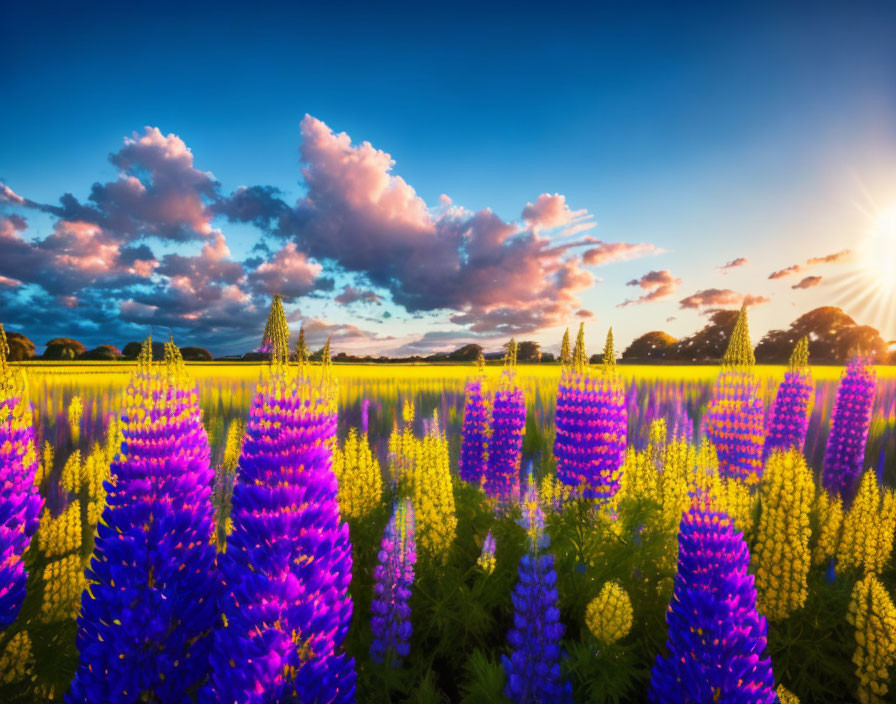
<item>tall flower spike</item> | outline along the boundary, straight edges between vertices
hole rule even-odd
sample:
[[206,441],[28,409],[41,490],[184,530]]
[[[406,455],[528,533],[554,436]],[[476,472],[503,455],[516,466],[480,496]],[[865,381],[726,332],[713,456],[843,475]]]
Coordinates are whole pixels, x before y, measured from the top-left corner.
[[371,626],[374,638],[370,648],[371,658],[378,663],[389,662],[397,668],[410,651],[409,642],[412,630],[409,600],[414,579],[414,566],[416,559],[414,512],[410,500],[406,499],[396,505],[391,519],[385,530],[378,555],[378,563],[374,571],[374,595],[371,608],[372,613]]
[[300,373],[303,373],[305,365],[307,364],[309,358],[305,337],[304,325],[301,325],[296,344],[296,361],[299,367]]
[[579,492],[582,497],[604,501],[614,498],[620,487],[622,468],[625,460],[627,415],[624,385],[612,362],[613,354],[612,330],[608,336],[605,352],[611,360],[597,369],[586,364],[583,327],[579,333],[574,364],[563,368],[557,394],[556,431],[554,454],[557,460],[557,477],[561,482]]
[[216,617],[213,597],[215,548],[210,490],[213,477],[195,382],[182,373],[182,364],[173,344],[167,345],[165,362],[151,363],[151,341],[147,339],[137,368],[123,396],[121,452],[110,466],[114,481],[106,484],[108,495],[97,530],[93,556],[86,575],[91,585],[83,594],[77,641],[81,659],[67,702],[135,702],[144,697],[161,701],[181,701],[185,693],[198,687],[207,675],[211,631]]
[[491,530],[489,530],[484,540],[481,552],[476,565],[487,574],[492,574],[496,566],[496,559],[495,555],[496,547],[496,543]]
[[770,660],[764,655],[766,646],[766,621],[756,610],[756,594],[748,568],[749,556],[745,541],[728,516],[713,510],[705,496],[698,496],[682,520],[679,536],[678,570],[674,580],[673,596],[665,616],[668,624],[667,656],[658,656],[652,671],[649,695],[652,702],[663,704],[680,704],[696,702],[722,702],[738,704],[772,704],[775,700],[774,679]]
[[233,531],[219,560],[219,605],[224,624],[215,632],[211,663],[211,683],[201,691],[200,701],[257,704],[280,702],[354,702],[354,662],[341,651],[353,610],[348,590],[352,563],[348,526],[341,520],[337,500],[337,482],[332,470],[332,448],[337,427],[335,386],[324,368],[318,379],[295,375],[295,367],[280,366],[261,382],[250,409],[232,500]]
[[569,329],[567,328],[564,333],[561,344],[560,355],[560,361],[561,365],[568,365],[572,363],[572,357],[570,351],[570,342]]
[[584,327],[584,323],[580,323],[573,353],[573,359],[572,363],[576,370],[582,371],[588,362],[585,348]]
[[618,582],[610,581],[605,584],[598,595],[587,605],[585,622],[591,632],[602,644],[611,644],[625,637],[630,632],[633,621],[633,611],[631,602],[628,594]]
[[25,380],[21,373],[9,366],[7,359],[9,349],[4,328],[0,323],[0,486],[3,490],[0,494],[0,634],[16,619],[24,599],[27,579],[23,557],[39,524],[39,517],[44,503],[35,485],[38,463],[32,419],[32,408],[27,398]]
[[605,344],[602,360],[605,369],[608,370],[615,369],[616,362],[616,358],[614,346],[614,340],[612,327],[610,327]]
[[378,507],[382,500],[382,477],[379,463],[371,449],[366,431],[361,435],[353,426],[349,432],[342,449],[334,448],[333,467],[339,484],[338,497],[341,515],[348,518],[362,518]]
[[766,460],[775,450],[787,450],[792,448],[802,452],[804,447],[814,384],[808,365],[808,337],[802,337],[791,354],[789,370],[785,374],[785,378],[778,389],[771,412],[763,449],[763,460]]
[[750,340],[746,305],[740,311],[723,360],[723,367],[714,387],[713,398],[709,405],[706,416],[706,434],[717,448],[721,477],[741,479],[751,485],[756,484],[761,476],[764,439],[764,406],[759,394],[758,382],[753,372],[755,361]]
[[484,360],[480,351],[478,362],[478,373],[467,381],[465,392],[464,416],[462,428],[462,440],[459,463],[460,479],[479,486],[484,479],[488,449],[490,412],[489,407],[489,395],[484,370]]
[[268,317],[265,326],[262,339],[262,350],[271,354],[271,362],[285,364],[288,358],[288,346],[289,330],[280,295],[274,295]]
[[539,505],[537,492],[531,476],[522,505],[522,522],[529,535],[530,549],[522,558],[519,565],[519,579],[512,594],[514,610],[513,627],[507,635],[512,654],[502,656],[502,664],[506,675],[505,696],[517,704],[537,704],[572,703],[571,684],[563,680],[560,670],[560,642],[565,629],[560,620],[553,555],[541,552],[549,546],[549,539],[544,530],[544,517]]
[[488,495],[504,502],[508,501],[519,495],[519,472],[521,461],[523,435],[525,431],[526,407],[524,394],[516,379],[516,342],[511,339],[505,359],[505,367],[492,398],[491,429],[485,475],[483,486]]
[[422,554],[438,562],[444,562],[456,534],[457,520],[450,467],[448,441],[439,428],[437,414],[434,414],[427,436],[415,443],[411,480],[417,533]]
[[887,701],[889,670],[896,662],[896,607],[884,586],[875,575],[869,575],[855,584],[848,609],[847,620],[855,629],[856,649],[853,658],[859,683],[857,694],[858,700],[864,704],[882,704]]
[[871,420],[876,387],[876,377],[874,371],[859,357],[851,361],[843,375],[837,390],[832,413],[830,431],[827,441],[823,473],[823,484],[826,489],[841,496],[847,504],[851,502],[863,468],[865,449]]

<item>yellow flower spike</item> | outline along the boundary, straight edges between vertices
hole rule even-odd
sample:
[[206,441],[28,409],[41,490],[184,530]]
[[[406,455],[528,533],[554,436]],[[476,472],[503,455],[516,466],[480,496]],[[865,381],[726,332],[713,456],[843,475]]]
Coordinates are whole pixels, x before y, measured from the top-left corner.
[[35,486],[39,486],[50,474],[52,472],[54,460],[54,451],[52,446],[47,440],[45,442],[42,454],[42,459],[35,474]]
[[847,620],[855,629],[856,648],[853,658],[859,683],[857,694],[859,701],[865,704],[882,704],[888,691],[889,669],[896,661],[896,609],[890,596],[875,575],[869,574],[855,585],[847,613]]
[[421,440],[416,440],[411,473],[411,488],[414,507],[417,533],[417,543],[422,553],[429,556],[437,562],[444,562],[456,533],[457,521],[449,459],[448,439],[439,430],[437,423],[433,423],[429,433]]
[[81,593],[87,586],[87,581],[84,574],[84,564],[80,554],[74,554],[48,564],[43,573],[44,587],[44,597],[41,607],[41,619],[45,622],[53,622],[76,618],[80,609]]
[[76,395],[70,400],[68,408],[68,420],[73,444],[77,447],[80,437],[80,425],[84,410],[82,398]]
[[813,565],[819,566],[824,564],[835,556],[839,542],[843,518],[843,504],[839,496],[833,496],[821,487],[816,498],[814,508],[818,523],[818,536],[812,554]]
[[810,566],[809,540],[811,532],[809,516],[815,491],[813,475],[801,453],[795,450],[776,452],[768,459],[760,487],[762,511],[757,532],[757,542],[752,552],[752,558],[756,571],[755,583],[759,608],[766,617],[773,621],[784,619],[804,605],[807,597],[807,579]]
[[44,509],[37,534],[38,547],[48,558],[67,554],[80,548],[82,541],[81,512],[81,505],[79,500],[74,500],[57,518],[52,518],[48,510]]
[[338,500],[342,517],[360,518],[368,514],[380,505],[382,498],[382,478],[380,466],[372,451],[366,435],[360,435],[355,428],[351,428],[345,442],[343,449],[335,449],[333,457],[333,466],[339,485]]
[[623,638],[630,632],[633,621],[633,612],[631,602],[627,593],[618,582],[612,581],[606,583],[599,594],[587,605],[585,621],[590,631],[599,641],[605,644],[611,644]]
[[850,509],[843,519],[842,536],[836,552],[838,567],[863,569],[867,573],[877,573],[883,569],[892,554],[894,533],[896,529],[896,500],[891,491],[884,491],[883,496],[874,471],[870,469],[862,477],[861,484]]
[[75,493],[79,492],[84,481],[84,474],[80,450],[75,450],[66,461],[61,474],[61,486],[69,493]]
[[32,641],[27,631],[21,631],[13,636],[8,643],[0,658],[0,684],[7,685],[29,678],[33,675],[35,661],[32,649]]
[[800,704],[799,698],[782,685],[779,684],[776,690],[779,704]]

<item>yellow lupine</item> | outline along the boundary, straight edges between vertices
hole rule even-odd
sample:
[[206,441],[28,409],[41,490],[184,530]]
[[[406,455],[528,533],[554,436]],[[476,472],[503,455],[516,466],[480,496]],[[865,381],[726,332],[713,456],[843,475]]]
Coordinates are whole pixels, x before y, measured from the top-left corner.
[[20,631],[11,638],[0,658],[0,684],[6,685],[14,683],[31,676],[33,672],[34,662],[31,639],[27,631]]
[[39,486],[44,480],[52,472],[54,460],[54,450],[51,444],[47,441],[45,441],[42,456],[42,460],[39,465],[35,474],[35,486]]
[[77,447],[80,437],[80,424],[84,409],[82,400],[80,396],[76,395],[70,400],[68,408],[68,419],[70,428],[72,443]]
[[338,500],[342,517],[360,518],[368,514],[380,505],[382,500],[382,477],[379,463],[373,454],[366,434],[360,435],[353,426],[349,431],[343,449],[336,448],[333,455],[333,468],[338,481]]
[[813,475],[801,453],[795,450],[776,452],[767,461],[760,487],[762,511],[757,531],[757,542],[752,552],[758,608],[770,621],[783,619],[804,605],[808,594],[807,581],[810,564],[809,540],[811,533],[809,514],[815,492]]
[[79,492],[84,482],[84,474],[82,462],[82,458],[80,450],[74,450],[66,461],[61,474],[61,485],[68,493],[75,493]]
[[84,572],[84,562],[80,554],[74,554],[49,563],[46,567],[43,575],[44,587],[44,597],[41,606],[41,618],[46,622],[53,622],[77,617],[80,608],[81,594],[87,583]]
[[816,498],[814,508],[818,524],[818,535],[812,553],[812,561],[814,565],[819,566],[829,561],[836,553],[843,521],[843,505],[840,496],[832,496],[825,488],[820,488]]
[[87,512],[87,520],[90,525],[97,525],[106,503],[106,493],[104,482],[110,478],[110,460],[104,447],[96,442],[91,452],[84,464],[84,472],[88,495]]
[[610,644],[623,638],[630,632],[633,621],[633,612],[630,598],[622,586],[618,582],[612,581],[606,583],[599,594],[587,605],[585,621],[590,631],[601,643]]
[[844,519],[841,539],[837,551],[837,565],[847,568],[862,568],[867,573],[878,573],[888,561],[892,552],[894,531],[896,519],[896,499],[888,489],[884,491],[883,497],[874,471],[870,469],[862,476],[861,484],[852,505]]
[[225,448],[223,460],[223,467],[226,472],[231,473],[235,472],[237,467],[245,431],[243,421],[237,417],[230,423],[225,444]]
[[626,452],[626,457],[623,468],[621,486],[617,496],[619,500],[626,498],[639,499],[648,499],[660,503],[660,497],[659,476],[656,463],[649,449],[641,453],[630,445]]
[[721,480],[719,473],[719,463],[716,448],[710,440],[704,440],[701,444],[695,460],[695,467],[691,482],[691,490],[709,493],[718,493]]
[[778,704],[800,704],[799,698],[782,685],[779,684],[776,690],[776,692],[778,699]]
[[448,441],[440,431],[436,415],[429,432],[423,439],[416,442],[412,472],[411,484],[417,531],[417,542],[421,553],[428,555],[437,561],[444,561],[456,534],[457,521],[451,474],[449,464]]
[[50,514],[49,510],[45,509],[42,514],[37,535],[39,549],[48,557],[53,557],[66,554],[80,548],[82,541],[81,512],[81,505],[79,500],[74,500],[61,514],[54,518]]
[[556,511],[560,510],[565,502],[569,499],[572,489],[558,480],[555,474],[549,473],[545,473],[541,480],[539,487],[539,497],[542,507],[547,511]]
[[696,449],[684,440],[674,440],[667,445],[663,457],[663,471],[660,477],[660,493],[662,504],[662,513],[664,528],[677,536],[682,515],[687,509],[689,505],[689,491],[690,479],[696,459]]
[[888,691],[889,669],[896,661],[896,609],[890,596],[875,575],[868,574],[854,586],[846,620],[855,628],[856,649],[853,658],[859,680],[857,695],[862,704],[882,704]]

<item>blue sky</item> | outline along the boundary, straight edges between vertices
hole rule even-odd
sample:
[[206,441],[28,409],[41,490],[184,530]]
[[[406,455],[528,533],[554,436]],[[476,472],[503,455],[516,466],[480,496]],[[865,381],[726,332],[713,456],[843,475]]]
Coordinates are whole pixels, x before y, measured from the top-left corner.
[[[238,350],[262,328],[265,287],[252,272],[292,241],[312,280],[287,303],[297,319],[312,318],[320,335],[334,334],[337,349],[419,350],[475,339],[496,347],[507,332],[556,344],[557,330],[584,318],[596,339],[612,324],[622,343],[651,328],[684,336],[703,324],[706,309],[739,305],[735,295],[702,296],[704,307],[682,307],[682,299],[710,290],[770,299],[752,311],[756,332],[786,325],[801,312],[831,302],[896,338],[895,320],[836,283],[861,265],[855,254],[832,264],[806,265],[805,261],[849,249],[856,254],[881,215],[896,205],[896,10],[891,3],[693,4],[602,3],[590,8],[454,5],[330,5],[323,7],[159,3],[142,11],[101,4],[39,12],[20,6],[8,9],[1,45],[5,110],[0,112],[0,181],[27,203],[7,198],[2,212],[28,220],[0,242],[10,252],[24,240],[42,252],[56,252],[53,267],[80,267],[74,302],[44,285],[51,272],[33,272],[39,252],[24,252],[0,274],[15,283],[0,287],[5,321],[41,342],[56,334],[121,346],[151,324],[171,325],[185,344],[205,344],[221,353]],[[534,301],[490,305],[488,285],[468,296],[425,291],[410,271],[347,259],[320,238],[346,236],[335,226],[346,198],[314,212],[315,235],[304,232],[302,207],[288,230],[215,213],[190,236],[165,234],[144,214],[126,235],[93,212],[98,229],[71,236],[75,210],[51,211],[65,192],[88,204],[92,186],[120,179],[122,140],[151,126],[184,142],[198,172],[211,172],[217,185],[198,194],[205,208],[229,198],[239,186],[275,185],[280,202],[291,208],[310,191],[300,170],[301,123],[306,114],[349,138],[352,150],[366,141],[392,156],[391,177],[399,176],[437,214],[443,193],[470,215],[488,208],[519,235],[568,241],[568,222],[552,229],[525,221],[520,212],[542,194],[561,194],[570,211],[588,210],[597,226],[582,233],[606,243],[651,244],[653,254],[578,267],[595,279],[589,286],[551,282],[543,291],[577,299],[551,311]],[[126,302],[169,294],[173,278],[171,262],[100,286],[81,275],[88,265],[73,247],[150,248],[155,262],[174,252],[193,258],[214,238],[219,231],[241,271],[205,277],[198,304],[175,319]],[[650,272],[666,272],[670,288],[650,302],[619,308],[618,304],[655,290],[633,282]],[[208,315],[201,306],[231,286],[243,291],[242,304]],[[803,278],[768,280],[769,273],[797,264],[821,281],[808,289],[793,289]],[[379,295],[378,303],[334,303],[347,285]],[[318,188],[353,187],[351,174]],[[716,268],[743,256],[748,262],[723,274]],[[364,228],[366,210],[351,214],[354,231]],[[417,234],[397,247],[383,246],[384,256],[397,256]],[[132,178],[143,179],[146,165],[129,161]],[[369,236],[391,238],[378,219]],[[91,299],[116,302],[98,315]],[[186,276],[209,264],[197,259]],[[556,277],[553,260],[542,274]],[[489,334],[493,319],[507,323]]]

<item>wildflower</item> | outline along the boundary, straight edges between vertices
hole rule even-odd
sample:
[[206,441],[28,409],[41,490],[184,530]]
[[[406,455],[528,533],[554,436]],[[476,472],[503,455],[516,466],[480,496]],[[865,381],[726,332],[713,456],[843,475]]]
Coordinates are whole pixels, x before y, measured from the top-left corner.
[[[87,487],[87,521],[91,525],[96,527],[106,503],[106,495],[105,482],[110,479],[110,472],[111,460],[105,448],[96,442],[91,452],[84,464],[84,482]],[[116,433],[116,428],[110,427],[108,433]]]
[[767,459],[775,450],[785,450],[793,448],[803,452],[808,424],[810,405],[814,388],[814,384],[808,364],[809,351],[807,337],[803,337],[797,342],[790,359],[789,369],[785,374],[785,378],[778,389],[771,412],[763,449],[763,460]]
[[304,365],[292,367],[275,363],[252,400],[232,500],[233,532],[228,538],[226,551],[219,555],[219,608],[223,614],[223,626],[215,631],[211,660],[211,682],[200,693],[201,702],[354,702],[354,662],[341,651],[351,617],[352,603],[348,593],[352,562],[347,523],[340,521],[336,479],[332,471],[332,450],[336,428],[335,382],[330,371],[328,350],[325,346],[320,378],[312,380]]
[[689,495],[691,469],[696,461],[696,449],[686,441],[681,439],[672,441],[668,444],[664,453],[663,466],[663,471],[660,477],[661,512],[664,530],[677,534],[683,513],[687,510],[690,502]]
[[396,668],[409,653],[409,642],[412,631],[409,600],[414,579],[414,565],[416,561],[414,530],[414,512],[410,501],[406,499],[397,505],[383,535],[377,566],[374,571],[374,597],[372,603],[371,629],[374,637],[370,650],[371,658],[378,663],[389,662]]
[[82,456],[80,450],[75,450],[66,461],[61,472],[60,482],[65,491],[71,493],[75,493],[79,492],[85,480],[85,476],[83,471]]
[[801,453],[795,449],[774,452],[767,463],[760,488],[762,511],[759,522],[757,543],[752,556],[755,567],[757,597],[762,613],[772,621],[786,618],[795,610],[803,606],[807,597],[807,579],[810,566],[809,540],[810,533],[809,513],[815,492],[814,479]]
[[8,348],[5,332],[0,323],[0,486],[3,490],[0,494],[0,607],[0,632],[4,631],[15,619],[24,601],[27,577],[22,559],[39,524],[39,516],[44,503],[35,486],[35,478],[38,466],[33,427],[31,423],[32,414],[31,403],[27,400],[24,376],[10,367],[7,362]]
[[626,432],[627,416],[624,385],[616,371],[612,329],[608,333],[602,366],[595,368],[588,366],[584,343],[584,325],[581,325],[577,338],[572,363],[563,367],[557,396],[556,431],[554,454],[557,460],[557,476],[563,483],[580,491],[582,497],[606,501],[614,497],[620,488],[621,474],[626,452]]
[[612,581],[605,584],[598,595],[587,606],[585,619],[589,630],[598,640],[605,644],[611,644],[625,637],[630,632],[633,621],[633,612],[630,598],[622,586],[618,582]]
[[864,475],[852,505],[843,520],[842,535],[837,550],[837,564],[846,568],[859,567],[864,569],[866,573],[879,573],[892,555],[894,536],[896,529],[896,492],[887,488],[882,493],[874,471],[869,468]]
[[495,558],[496,543],[491,530],[489,530],[483,542],[482,550],[477,562],[478,567],[486,574],[492,574],[496,566],[496,556]]
[[800,704],[799,698],[782,685],[779,684],[776,690],[777,700],[776,704]]
[[46,508],[42,514],[40,525],[37,534],[38,545],[41,551],[48,557],[54,557],[66,554],[80,549],[82,541],[81,506],[80,500],[75,500],[58,516],[53,518]]
[[507,501],[519,495],[519,472],[521,460],[522,442],[525,428],[526,408],[524,395],[516,380],[516,362],[517,346],[515,341],[511,339],[505,359],[506,365],[493,398],[490,441],[483,487],[488,495],[502,501]]
[[[166,701],[180,701],[186,691],[202,682],[207,672],[210,633],[215,617],[212,594],[215,577],[209,451],[195,384],[186,375],[180,353],[171,341],[165,345],[165,362],[153,363],[151,338],[146,340],[140,353],[138,365],[123,395],[121,452],[110,466],[114,481],[106,485],[109,491],[96,534],[94,552],[86,576],[91,586],[83,596],[76,643],[82,657],[69,695],[68,702],[135,701],[141,696]],[[54,578],[61,580],[56,602],[62,610],[70,593],[79,588],[75,576],[80,558],[75,554],[56,564]]]
[[21,631],[13,636],[7,644],[5,649],[0,657],[0,685],[8,685],[22,680],[32,675],[35,663],[30,636],[27,631]]
[[43,573],[44,591],[43,600],[41,604],[41,619],[46,622],[53,622],[76,618],[78,616],[82,593],[87,588],[88,583],[85,577],[84,561],[80,554],[75,553],[48,563]]
[[674,580],[673,596],[667,611],[666,620],[668,625],[667,656],[658,656],[651,674],[650,700],[664,704],[674,702],[743,702],[771,704],[775,697],[771,661],[763,656],[766,645],[766,621],[756,610],[756,594],[748,568],[749,557],[745,541],[728,516],[712,509],[705,496],[698,496],[682,520],[679,536],[678,570]]
[[831,425],[826,447],[823,475],[823,486],[831,492],[840,495],[847,503],[851,501],[861,474],[876,388],[876,377],[872,369],[860,358],[856,358],[848,366],[841,379],[837,392],[831,418]]
[[513,591],[514,625],[508,634],[508,641],[511,647],[511,656],[502,655],[502,663],[507,679],[504,694],[516,704],[552,704],[558,702],[572,702],[570,683],[560,677],[560,643],[565,627],[560,623],[553,555],[541,552],[549,547],[549,539],[544,530],[544,519],[533,482],[529,481],[522,506],[522,523],[529,537],[529,551],[522,557],[519,567],[519,580]]
[[755,360],[750,340],[746,306],[742,306],[723,360],[723,368],[716,382],[713,399],[706,413],[706,434],[715,446],[718,453],[720,474],[724,478],[732,477],[745,481],[751,485],[757,483],[761,474],[764,437],[763,423],[764,409],[762,401],[758,394],[758,385],[753,371]]
[[286,363],[288,356],[288,346],[289,330],[280,295],[274,295],[264,330],[260,350],[270,354],[272,362]]
[[76,395],[70,400],[68,408],[68,420],[70,429],[72,444],[76,447],[79,442],[81,421],[84,409],[81,397]]
[[467,382],[465,392],[464,417],[462,431],[462,442],[459,463],[460,477],[465,481],[478,485],[484,480],[488,450],[489,416],[489,400],[484,371],[484,361],[480,351],[478,374]]
[[839,541],[840,531],[843,519],[843,504],[839,496],[832,496],[824,489],[820,487],[814,506],[818,522],[818,536],[812,554],[812,561],[813,565],[819,566],[832,559],[835,555]]
[[362,518],[380,505],[382,497],[382,476],[379,463],[372,453],[367,434],[359,435],[355,428],[351,428],[345,442],[343,449],[335,448],[333,455],[333,468],[339,484],[338,497],[341,515],[348,518]]
[[456,534],[457,520],[449,460],[448,440],[439,428],[438,414],[434,414],[428,433],[422,440],[417,441],[412,470],[412,492],[417,534],[421,551],[438,562],[444,561]]
[[859,680],[857,695],[861,704],[883,704],[888,692],[889,669],[896,661],[896,607],[883,585],[875,575],[867,575],[855,585],[848,609],[847,620],[855,629],[856,649],[853,658]]
[[563,505],[571,496],[571,488],[567,486],[558,480],[555,474],[547,473],[541,479],[539,491],[541,505],[548,510],[555,512],[559,511]]

